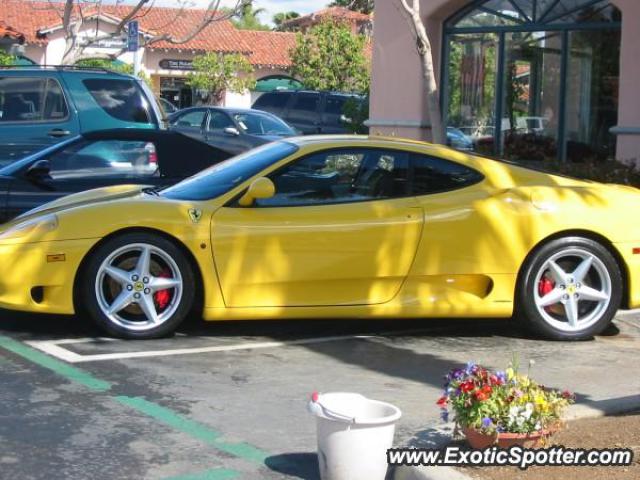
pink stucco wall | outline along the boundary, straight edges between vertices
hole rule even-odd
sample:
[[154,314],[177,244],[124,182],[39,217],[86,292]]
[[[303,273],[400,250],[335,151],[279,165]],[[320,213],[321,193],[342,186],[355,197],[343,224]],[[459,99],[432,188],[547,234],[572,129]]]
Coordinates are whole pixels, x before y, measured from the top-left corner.
[[617,159],[624,161],[634,161],[640,165],[640,96],[637,91],[640,81],[640,0],[612,0],[622,12],[622,40],[621,49],[618,130],[628,133],[618,134],[617,151]]
[[[376,3],[373,52],[370,123],[372,133],[407,137],[425,140],[430,140],[430,122],[426,110],[424,89],[420,60],[416,51],[414,38],[408,22],[401,12],[399,0],[384,0]],[[617,154],[618,159],[640,161],[640,95],[637,90],[640,72],[640,0],[611,0],[622,11],[623,16],[618,126],[626,133],[618,135]],[[442,46],[442,24],[448,17],[468,4],[468,0],[422,0],[422,11],[431,43],[438,77],[441,71],[440,62]]]

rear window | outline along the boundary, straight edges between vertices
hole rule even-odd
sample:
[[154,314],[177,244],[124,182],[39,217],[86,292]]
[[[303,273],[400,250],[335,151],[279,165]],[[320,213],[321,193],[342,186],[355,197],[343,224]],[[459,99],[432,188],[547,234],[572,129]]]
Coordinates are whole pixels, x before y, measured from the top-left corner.
[[11,122],[63,121],[68,115],[68,108],[61,87],[57,80],[49,78],[15,77],[0,77],[0,123]]
[[254,103],[253,108],[258,109],[265,110],[273,113],[280,112],[285,108],[291,96],[291,93],[265,93]]
[[152,123],[149,111],[149,106],[141,90],[134,80],[124,79],[85,79],[83,83],[99,106],[108,114],[115,118],[126,122],[141,123],[145,124]]

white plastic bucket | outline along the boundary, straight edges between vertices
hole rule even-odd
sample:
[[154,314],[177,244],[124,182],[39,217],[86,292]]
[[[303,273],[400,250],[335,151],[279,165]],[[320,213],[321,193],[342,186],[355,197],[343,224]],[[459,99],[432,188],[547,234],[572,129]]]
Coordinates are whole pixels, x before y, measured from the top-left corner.
[[309,404],[309,409],[316,417],[319,467],[322,480],[384,480],[387,470],[387,450],[392,447],[395,430],[395,423],[401,418],[401,411],[396,407],[388,403],[368,399],[360,394],[350,393],[328,393],[314,396]]

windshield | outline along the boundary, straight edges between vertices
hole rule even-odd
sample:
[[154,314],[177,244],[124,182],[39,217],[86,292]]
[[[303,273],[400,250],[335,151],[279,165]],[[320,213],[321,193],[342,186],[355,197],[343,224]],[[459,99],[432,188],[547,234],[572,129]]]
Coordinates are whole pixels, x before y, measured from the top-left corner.
[[171,199],[199,201],[215,198],[227,192],[243,182],[256,175],[269,166],[296,152],[299,148],[291,143],[283,142],[274,142],[252,150],[211,167],[161,192],[160,195]]
[[278,118],[266,114],[252,113],[236,113],[232,116],[238,125],[245,133],[253,135],[294,135],[295,133],[288,125]]

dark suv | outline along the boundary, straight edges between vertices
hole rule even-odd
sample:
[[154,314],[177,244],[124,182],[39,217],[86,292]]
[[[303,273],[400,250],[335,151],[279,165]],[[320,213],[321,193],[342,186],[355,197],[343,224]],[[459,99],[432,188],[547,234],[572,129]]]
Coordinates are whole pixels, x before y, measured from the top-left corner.
[[365,102],[364,98],[359,95],[329,92],[307,91],[278,91],[266,93],[259,97],[253,105],[253,108],[271,113],[281,118],[305,135],[312,134],[337,134],[352,133],[348,126],[349,119],[345,115],[345,106],[348,101]]

